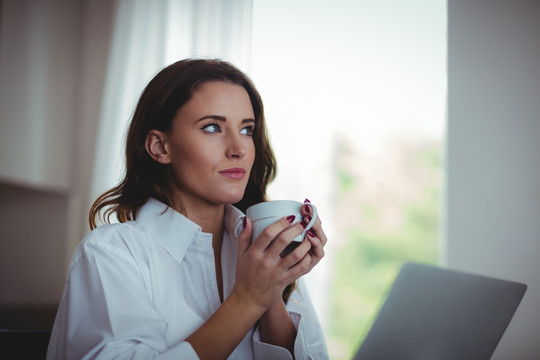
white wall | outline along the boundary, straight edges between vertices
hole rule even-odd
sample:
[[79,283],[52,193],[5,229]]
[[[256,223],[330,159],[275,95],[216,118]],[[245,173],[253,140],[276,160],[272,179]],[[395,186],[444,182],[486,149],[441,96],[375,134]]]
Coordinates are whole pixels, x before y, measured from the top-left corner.
[[67,190],[70,184],[69,167],[71,159],[71,135],[73,127],[71,120],[74,114],[74,92],[75,62],[77,43],[78,3],[74,1],[63,1],[61,6],[50,6],[51,2],[22,0],[2,2],[0,69],[0,118],[2,122],[3,130],[0,134],[0,178],[43,188],[51,188],[57,190]]
[[88,207],[88,184],[93,164],[96,128],[100,113],[103,87],[116,2],[108,0],[3,0],[0,4],[0,217],[0,307],[57,305],[64,284],[67,261],[88,227],[84,221]]
[[540,355],[540,230],[540,113],[540,2],[535,0],[449,0],[448,13],[449,21],[448,46],[449,92],[448,96],[447,241],[446,255],[448,266],[526,283],[529,288],[492,359],[538,359]]

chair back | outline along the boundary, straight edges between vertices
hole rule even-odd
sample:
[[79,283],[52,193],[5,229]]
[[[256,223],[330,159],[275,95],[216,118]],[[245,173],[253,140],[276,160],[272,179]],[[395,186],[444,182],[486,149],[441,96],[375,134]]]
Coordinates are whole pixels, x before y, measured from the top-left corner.
[[46,355],[51,332],[50,330],[22,330],[0,329],[0,359],[42,360],[46,358]]

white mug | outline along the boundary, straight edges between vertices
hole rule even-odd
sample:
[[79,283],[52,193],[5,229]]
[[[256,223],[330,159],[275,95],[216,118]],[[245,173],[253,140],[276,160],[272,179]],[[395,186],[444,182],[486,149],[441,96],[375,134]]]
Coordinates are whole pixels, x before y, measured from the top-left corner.
[[253,225],[252,240],[256,239],[266,227],[271,225],[280,219],[287,216],[294,215],[295,219],[292,224],[302,221],[302,216],[300,212],[302,206],[307,205],[311,207],[313,211],[312,218],[305,228],[302,233],[293,239],[293,242],[297,242],[297,245],[302,242],[308,230],[312,227],[316,220],[317,216],[317,209],[312,203],[302,203],[290,200],[275,200],[256,204],[249,207],[246,212],[247,217],[251,220]]

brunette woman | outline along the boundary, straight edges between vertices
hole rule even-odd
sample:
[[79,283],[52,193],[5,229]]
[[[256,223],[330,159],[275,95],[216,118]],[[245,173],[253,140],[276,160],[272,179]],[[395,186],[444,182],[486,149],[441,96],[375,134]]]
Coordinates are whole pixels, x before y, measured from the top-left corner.
[[[65,288],[54,326],[48,352],[48,359],[226,359],[324,359],[328,357],[322,332],[307,292],[300,277],[310,271],[324,256],[323,248],[327,240],[318,220],[301,244],[287,256],[279,256],[287,246],[303,229],[301,222],[291,226],[292,217],[285,217],[265,230],[258,238],[251,241],[252,222],[243,213],[248,206],[266,200],[266,187],[275,176],[276,164],[267,136],[262,101],[251,81],[240,71],[228,63],[218,60],[189,59],[172,64],[157,74],[144,90],[131,121],[126,144],[126,170],[123,180],[96,200],[90,211],[90,232],[73,255]],[[309,205],[301,209],[304,223],[312,214]],[[118,222],[111,224],[110,217],[115,216]],[[101,218],[106,224],[98,227],[97,223]]]

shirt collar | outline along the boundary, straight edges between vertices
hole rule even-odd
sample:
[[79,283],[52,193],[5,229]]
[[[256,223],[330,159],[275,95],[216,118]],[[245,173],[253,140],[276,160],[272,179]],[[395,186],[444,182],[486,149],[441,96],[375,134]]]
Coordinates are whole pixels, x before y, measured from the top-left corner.
[[[139,210],[136,218],[136,222],[151,230],[161,244],[178,262],[182,261],[190,244],[196,236],[203,234],[201,227],[177,211],[154,198],[150,198]],[[236,239],[243,228],[243,219],[245,215],[238,209],[231,205],[226,205],[224,222],[226,232],[232,236],[228,237]]]
[[225,230],[235,238],[237,238],[243,229],[243,220],[245,216],[244,213],[237,208],[231,205],[225,205]]

